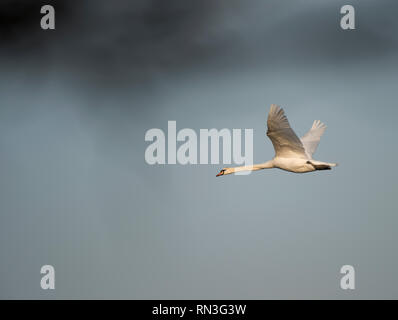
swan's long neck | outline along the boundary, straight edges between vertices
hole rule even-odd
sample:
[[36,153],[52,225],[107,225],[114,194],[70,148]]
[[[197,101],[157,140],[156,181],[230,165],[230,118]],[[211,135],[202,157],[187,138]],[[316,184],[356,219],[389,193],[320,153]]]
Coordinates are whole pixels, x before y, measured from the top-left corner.
[[274,168],[273,160],[271,160],[264,163],[251,165],[247,166],[243,166],[231,168],[233,169],[233,172],[250,171],[255,171],[259,170],[264,169]]

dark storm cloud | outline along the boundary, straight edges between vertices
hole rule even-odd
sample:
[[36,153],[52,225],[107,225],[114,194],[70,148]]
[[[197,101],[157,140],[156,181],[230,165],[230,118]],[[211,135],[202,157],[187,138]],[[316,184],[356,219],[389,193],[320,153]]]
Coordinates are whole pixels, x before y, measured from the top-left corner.
[[213,25],[217,23],[217,12],[226,12],[233,6],[235,1],[225,1],[215,2],[210,0],[198,1],[189,1],[173,0],[169,1],[151,0],[137,0],[133,1],[63,1],[46,1],[56,9],[56,31],[42,31],[39,26],[41,3],[26,1],[1,2],[2,22],[2,59],[12,62],[36,64],[42,68],[52,64],[84,74],[91,74],[98,79],[102,76],[116,80],[123,80],[123,77],[132,78],[141,77],[159,70],[183,69],[192,64],[199,64],[218,54],[221,49],[227,49],[223,40],[218,38]]
[[[346,30],[340,29],[340,8],[347,3],[343,1],[337,0],[322,4],[315,4],[281,21],[272,30],[264,30],[265,37],[272,42],[271,48],[276,49],[285,59],[297,58],[301,60],[306,59],[310,62],[317,61],[324,63],[335,63],[335,60],[354,62],[359,61],[363,58],[378,58],[388,55],[397,50],[397,41],[395,36],[389,36],[385,30],[385,26],[389,24],[391,34],[397,31],[398,24],[396,22],[395,15],[391,12],[398,12],[398,4],[387,1],[381,1],[370,3],[364,3],[360,1],[350,1],[355,8],[356,30]],[[278,34],[278,37],[272,37],[272,34]]]
[[387,31],[398,27],[394,14],[398,8],[397,2],[379,1],[375,4],[365,4],[354,0],[352,4],[357,7],[357,31],[342,31],[339,26],[339,8],[346,3],[339,0],[323,3],[312,1],[291,1],[280,3],[273,1],[215,1],[211,0],[193,1],[174,0],[96,1],[45,1],[56,8],[56,31],[44,31],[39,28],[41,2],[15,0],[0,3],[1,21],[1,58],[4,65],[9,66],[37,68],[43,71],[50,70],[67,71],[73,74],[78,74],[80,79],[102,83],[108,87],[121,86],[125,83],[150,82],[159,74],[205,68],[235,68],[244,64],[254,64],[297,63],[318,61],[332,63],[336,60],[354,61],[362,57],[381,57],[397,49],[397,42],[393,32]]
[[44,3],[37,1],[15,0],[0,1],[0,30],[1,44],[0,42],[1,56],[4,58],[8,56],[26,58],[31,53],[35,53],[38,55],[45,53],[46,49],[52,46],[53,44],[49,33],[45,33],[40,27],[40,20],[41,16],[40,11],[42,5],[47,4],[51,4],[56,7],[58,13],[69,20],[69,14],[73,14],[73,9],[67,1],[47,1]]

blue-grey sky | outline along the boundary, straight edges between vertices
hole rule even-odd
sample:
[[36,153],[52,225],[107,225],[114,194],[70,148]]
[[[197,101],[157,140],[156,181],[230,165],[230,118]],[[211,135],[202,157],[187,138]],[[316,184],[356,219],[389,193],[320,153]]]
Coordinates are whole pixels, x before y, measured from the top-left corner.
[[[1,3],[0,88],[0,298],[13,298],[240,299],[309,298],[324,299],[398,298],[397,214],[396,129],[398,86],[397,4],[393,1],[350,1],[356,10],[356,30],[344,31],[340,28],[340,8],[346,1],[213,1],[104,1],[53,1],[56,12],[56,31],[40,30],[40,6],[23,1],[5,1]],[[318,160],[340,163],[334,170],[298,175],[274,169],[259,171],[247,176],[214,177],[222,165],[148,165],[145,161],[145,132],[152,128],[167,129],[167,121],[176,120],[178,129],[225,128],[252,128],[254,132],[254,162],[263,162],[272,158],[275,151],[265,134],[266,117],[271,103],[282,105],[297,135],[303,135],[317,118],[328,125],[315,156]],[[347,264],[354,265],[356,272],[356,290],[347,292],[340,289],[340,267]],[[40,267],[45,264],[54,265],[56,275],[56,290],[45,291],[40,288]]]

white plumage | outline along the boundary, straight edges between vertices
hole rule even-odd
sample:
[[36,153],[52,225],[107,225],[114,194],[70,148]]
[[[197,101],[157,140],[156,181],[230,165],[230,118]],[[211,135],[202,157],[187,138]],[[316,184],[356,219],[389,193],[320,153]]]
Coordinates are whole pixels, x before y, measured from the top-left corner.
[[311,128],[301,139],[301,141],[303,145],[307,155],[309,159],[312,159],[312,156],[315,152],[318,146],[321,137],[325,131],[327,126],[319,120],[315,120]]
[[268,115],[267,124],[267,135],[270,139],[274,147],[275,155],[273,159],[264,163],[251,166],[246,166],[231,168],[223,168],[217,176],[229,174],[241,171],[253,171],[270,168],[279,168],[290,172],[301,173],[319,170],[328,170],[338,165],[335,163],[330,163],[313,160],[313,155],[317,148],[321,137],[325,131],[326,125],[319,120],[315,120],[310,130],[300,139],[291,128],[283,109],[277,105],[272,104]]
[[267,135],[270,139],[274,147],[276,157],[285,158],[296,158],[307,159],[306,153],[304,147],[302,143],[295,133],[291,128],[287,118],[282,108],[272,103],[268,117],[267,124],[268,128]]

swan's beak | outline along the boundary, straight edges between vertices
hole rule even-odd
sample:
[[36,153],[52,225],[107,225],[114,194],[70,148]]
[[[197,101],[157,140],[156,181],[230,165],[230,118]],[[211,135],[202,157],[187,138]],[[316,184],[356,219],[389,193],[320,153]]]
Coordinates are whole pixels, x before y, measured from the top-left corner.
[[221,170],[216,176],[216,177],[224,175],[224,170]]

